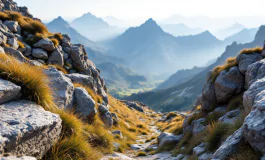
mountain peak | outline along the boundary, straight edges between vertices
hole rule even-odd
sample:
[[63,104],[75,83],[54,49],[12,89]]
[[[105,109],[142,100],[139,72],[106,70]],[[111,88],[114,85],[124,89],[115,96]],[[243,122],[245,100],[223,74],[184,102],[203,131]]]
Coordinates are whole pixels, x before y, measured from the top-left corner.
[[145,25],[152,26],[157,25],[156,21],[155,21],[151,18],[150,18],[146,21],[145,22],[143,25]]
[[58,16],[58,17],[51,21],[49,24],[60,25],[70,26],[69,25],[69,23],[60,16]]

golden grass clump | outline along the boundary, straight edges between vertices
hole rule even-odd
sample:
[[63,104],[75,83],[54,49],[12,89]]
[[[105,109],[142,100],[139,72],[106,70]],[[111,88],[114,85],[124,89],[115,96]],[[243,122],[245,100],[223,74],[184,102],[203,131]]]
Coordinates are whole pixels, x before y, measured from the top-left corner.
[[55,64],[51,65],[48,66],[53,66],[54,67],[58,70],[64,73],[64,74],[68,74],[68,71],[63,67],[59,65]]
[[215,151],[220,144],[223,139],[223,136],[226,135],[227,130],[229,125],[224,123],[218,122],[214,122],[216,123],[212,123],[208,128],[208,134],[206,138],[207,146],[206,148],[210,151]]
[[55,33],[54,36],[57,40],[62,41],[63,39],[63,35],[60,33]]
[[141,151],[139,152],[138,152],[136,156],[138,157],[143,156],[147,156],[147,154],[145,152]]
[[18,40],[19,49],[20,48],[25,48],[25,47],[24,43]]
[[231,57],[227,59],[224,65],[215,67],[212,71],[211,74],[210,78],[213,83],[219,75],[220,73],[220,72],[224,70],[229,71],[229,69],[233,67],[238,65],[236,61],[236,57]]
[[35,102],[40,105],[47,109],[55,107],[54,103],[52,94],[53,94],[52,90],[50,89],[48,84],[49,80],[48,78],[40,67],[30,65],[30,64],[26,63],[22,63],[13,57],[5,54],[0,54],[0,78],[8,80],[22,87],[22,94],[25,98]]
[[50,38],[50,39],[53,43],[56,48],[59,44],[59,40],[55,38]]
[[256,53],[261,54],[263,49],[260,47],[254,47],[256,48],[252,48],[242,49],[244,50],[240,51],[240,54],[251,54]]
[[95,102],[102,104],[103,100],[101,96],[95,93],[92,89],[85,85],[78,83],[74,83],[74,87],[81,87],[85,89]]

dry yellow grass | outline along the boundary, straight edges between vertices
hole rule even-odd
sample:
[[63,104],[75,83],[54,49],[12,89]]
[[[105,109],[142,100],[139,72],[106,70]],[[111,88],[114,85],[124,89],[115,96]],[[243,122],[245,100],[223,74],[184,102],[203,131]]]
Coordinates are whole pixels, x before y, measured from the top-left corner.
[[52,108],[55,106],[53,101],[52,90],[48,87],[49,80],[48,78],[40,67],[29,65],[31,64],[23,63],[19,62],[18,60],[11,56],[9,56],[5,54],[0,54],[0,77],[4,79],[6,79],[13,82],[18,85],[22,86],[22,93],[25,98],[33,101],[42,106],[46,109]]
[[25,47],[24,43],[18,40],[19,49],[20,48],[25,48]]
[[59,40],[55,38],[50,38],[50,39],[53,43],[56,48],[59,44]]
[[242,49],[244,50],[240,51],[240,54],[251,54],[256,53],[261,54],[262,52],[262,48],[260,47],[254,47],[256,48],[252,48]]
[[176,117],[171,119],[170,121],[164,122],[157,122],[157,124],[156,124],[159,128],[162,131],[172,133],[178,135],[176,134],[181,134],[182,132],[182,126],[184,119],[182,116],[178,115],[176,115]]
[[64,73],[64,74],[68,74],[68,71],[63,67],[59,65],[55,64],[51,65],[48,66],[53,66],[54,67],[58,70]]
[[236,57],[231,57],[227,59],[224,65],[215,67],[212,71],[210,78],[213,83],[219,75],[221,71],[225,70],[227,71],[231,68],[238,65],[236,61]]

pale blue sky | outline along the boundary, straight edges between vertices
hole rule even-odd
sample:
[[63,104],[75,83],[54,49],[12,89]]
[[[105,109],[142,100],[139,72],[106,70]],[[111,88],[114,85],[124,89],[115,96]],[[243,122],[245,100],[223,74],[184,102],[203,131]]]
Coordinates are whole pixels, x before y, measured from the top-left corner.
[[179,14],[187,16],[191,16],[202,15],[213,17],[241,16],[265,16],[265,10],[264,8],[265,4],[265,0],[13,0],[22,6],[27,6],[34,15],[44,20],[50,20],[60,15],[67,19],[76,17],[81,15],[87,12],[91,12],[99,17],[112,16],[123,19],[145,19],[151,17],[156,19],[160,19],[168,17],[174,14]]

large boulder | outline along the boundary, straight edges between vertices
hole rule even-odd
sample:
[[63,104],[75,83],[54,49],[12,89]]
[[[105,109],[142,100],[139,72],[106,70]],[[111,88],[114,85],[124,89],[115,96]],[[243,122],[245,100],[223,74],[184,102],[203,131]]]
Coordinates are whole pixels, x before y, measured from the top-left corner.
[[244,123],[243,125],[244,133],[244,137],[254,149],[258,150],[263,153],[264,156],[265,152],[265,111],[265,104],[263,101],[263,104],[257,105],[246,118]]
[[4,49],[5,53],[14,57],[15,57],[21,61],[26,61],[26,59],[20,51],[13,49],[15,48],[8,47],[4,47]]
[[193,128],[192,131],[193,135],[195,135],[201,132],[206,128],[205,123],[206,123],[206,119],[205,118],[201,118],[197,120],[194,120],[192,123]]
[[245,110],[251,110],[252,106],[253,107],[256,100],[254,99],[256,99],[256,95],[259,94],[263,93],[263,92],[265,89],[265,78],[261,78],[263,79],[259,79],[252,83],[248,90],[245,93],[244,91],[243,100],[243,106]]
[[48,59],[48,63],[55,64],[60,66],[64,66],[64,62],[63,53],[61,46],[56,47],[55,49],[50,55]]
[[45,59],[45,60],[48,59],[48,54],[44,49],[38,48],[34,48],[32,51],[32,56],[36,58]]
[[76,88],[75,89],[74,94],[76,106],[76,112],[82,116],[83,117],[90,120],[94,118],[97,112],[95,106],[95,102],[92,98],[87,92],[84,88],[78,87]]
[[19,46],[18,42],[16,38],[8,38],[7,43],[8,45],[9,43],[9,46],[17,50],[19,47]]
[[44,38],[38,41],[38,42],[33,45],[33,46],[37,48],[41,48],[47,51],[54,51],[55,49],[55,47],[52,41],[48,38]]
[[221,71],[214,83],[216,99],[218,103],[226,103],[229,99],[235,95],[240,93],[243,91],[245,82],[244,77],[240,72],[237,66],[230,68],[230,70],[228,71]]
[[71,46],[70,56],[73,62],[74,67],[77,69],[78,69],[78,71],[86,73],[87,75],[91,75],[91,73],[88,69],[88,65],[86,60],[85,55],[84,49],[82,45],[75,45]]
[[8,26],[7,27],[11,32],[20,34],[21,32],[21,28],[18,23],[17,21],[6,21],[5,20],[4,25]]
[[215,152],[213,155],[213,159],[225,160],[226,159],[234,153],[236,153],[237,150],[240,146],[243,141],[243,129],[242,127],[239,129],[225,140],[221,145]]
[[259,79],[263,79],[261,78],[265,77],[265,59],[262,60],[257,62],[250,65],[249,66],[245,75],[245,80],[246,88],[248,89],[251,85],[253,83]]
[[172,146],[173,146],[177,145],[180,140],[182,139],[183,135],[180,135],[176,136],[171,133],[164,132],[160,134],[158,138],[157,137],[159,147]]
[[59,115],[46,111],[40,106],[32,102],[28,101],[15,101],[0,105],[0,149],[3,149],[0,153],[2,152],[14,155],[20,156],[24,155],[33,156],[39,159],[43,158],[42,157],[52,146],[55,143],[59,140],[62,126],[61,124],[62,122]]
[[75,73],[71,74],[66,74],[65,76],[69,78],[73,83],[77,83],[85,85],[89,87],[93,90],[95,91],[96,90],[94,84],[93,77],[86,75]]
[[7,38],[0,30],[0,45],[5,45],[7,42]]
[[211,110],[216,106],[217,102],[215,94],[215,90],[214,85],[212,82],[208,82],[204,87],[202,93],[201,100],[201,104],[202,110],[207,111]]
[[238,120],[239,120],[241,114],[239,113],[241,113],[239,107],[238,109],[231,111],[228,112],[223,116],[218,119],[218,121],[220,121],[227,124],[232,124],[236,122]]
[[55,101],[58,107],[62,108],[71,109],[73,108],[73,102],[74,98],[73,97],[74,91],[74,87],[70,79],[64,76],[64,74],[53,67],[49,67],[49,69],[44,72],[48,75],[50,83],[49,81],[50,88],[51,86],[52,90],[53,88]]
[[98,109],[100,114],[101,121],[102,120],[105,125],[105,126],[110,127],[112,127],[113,123],[113,119],[111,114],[106,106],[102,105],[101,106],[100,104]]
[[242,74],[245,74],[247,70],[248,66],[256,62],[261,60],[262,59],[263,59],[262,55],[258,53],[255,53],[251,54],[239,54],[236,59],[237,63],[238,63],[239,69]]
[[19,94],[21,90],[21,87],[14,84],[14,83],[4,80],[0,79],[0,104],[2,104],[10,101],[15,99],[19,97]]
[[125,101],[125,103],[129,108],[134,109],[140,112],[143,112],[144,114],[144,110],[143,107],[136,102],[129,101]]

